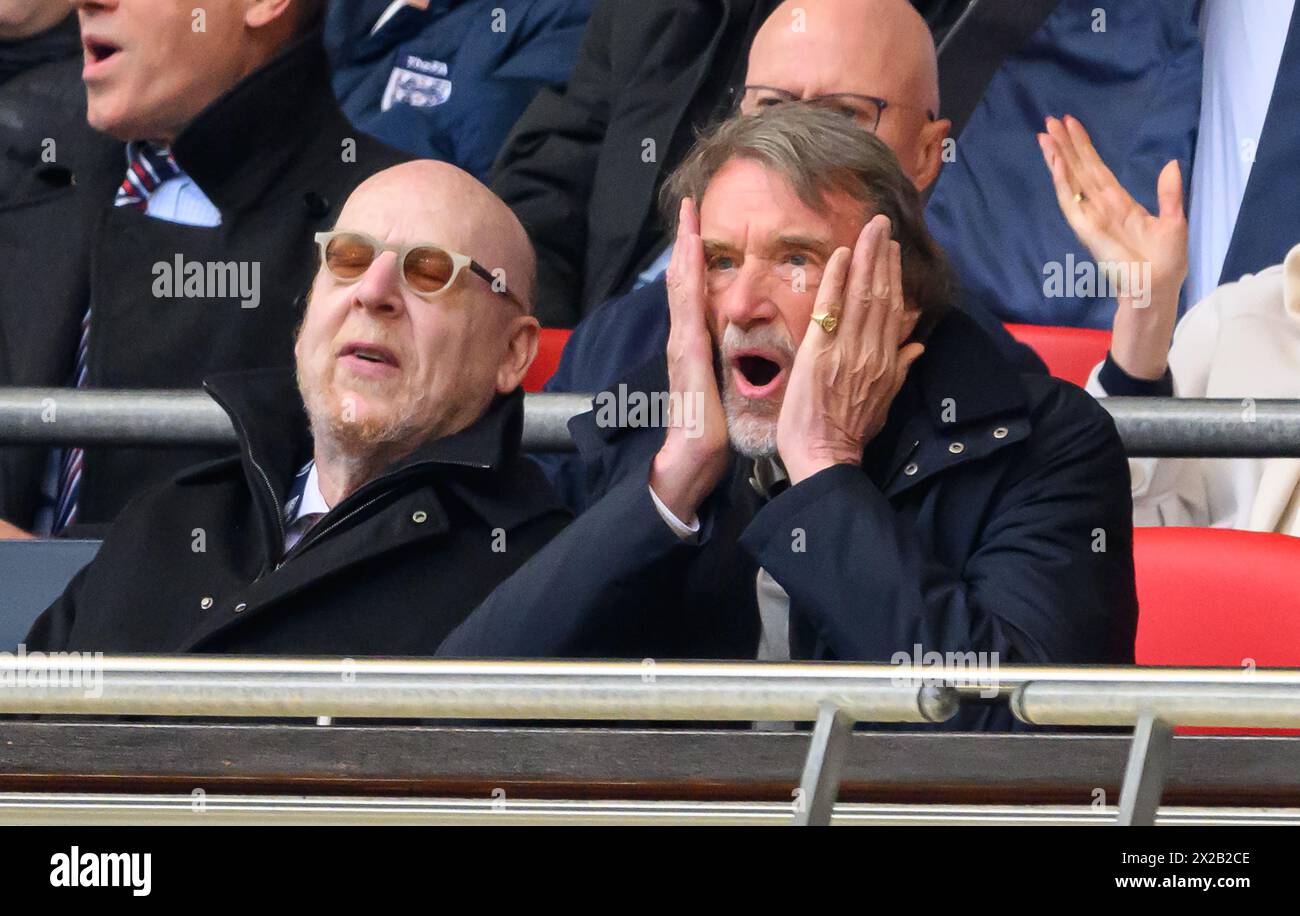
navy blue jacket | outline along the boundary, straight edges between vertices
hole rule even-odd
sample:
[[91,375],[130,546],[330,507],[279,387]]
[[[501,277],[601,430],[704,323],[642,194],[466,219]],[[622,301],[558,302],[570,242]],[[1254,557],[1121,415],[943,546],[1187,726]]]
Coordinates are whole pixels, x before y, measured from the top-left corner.
[[[793,658],[890,662],[897,652],[996,652],[997,663],[1132,663],[1137,610],[1132,561],[1131,503],[1125,454],[1110,415],[1081,389],[1051,377],[1016,373],[968,317],[953,310],[936,327],[860,466],[830,467],[763,503],[748,483],[750,463],[740,458],[700,510],[702,533],[699,545],[679,541],[655,510],[648,489],[649,465],[663,438],[662,429],[599,428],[592,412],[575,417],[569,426],[587,463],[591,507],[480,606],[438,650],[446,656],[754,659],[760,634],[754,579],[761,566],[787,591],[791,601],[791,649]],[[999,728],[1011,725],[1006,709],[979,706],[958,714],[954,728]],[[664,390],[667,369],[662,355],[627,380],[636,390]],[[792,548],[801,528],[804,551]]]
[[[582,321],[566,343],[559,366],[543,390],[558,393],[595,393],[611,387],[625,375],[629,367],[639,366],[665,353],[670,323],[665,281],[661,279],[607,303]],[[1032,349],[1016,341],[996,319],[980,308],[972,316],[997,346],[998,351],[1021,372],[1047,373],[1046,367]],[[580,475],[581,459],[573,454],[552,452],[533,455],[566,501],[575,510],[582,509],[585,497],[583,491],[572,482],[575,474]]]
[[326,42],[334,71],[333,88],[343,110],[355,127],[413,155],[450,162],[483,179],[516,120],[542,87],[563,87],[572,68],[594,0],[430,0],[427,11],[405,6],[374,35],[369,34],[390,0],[349,0],[331,3],[326,22]]

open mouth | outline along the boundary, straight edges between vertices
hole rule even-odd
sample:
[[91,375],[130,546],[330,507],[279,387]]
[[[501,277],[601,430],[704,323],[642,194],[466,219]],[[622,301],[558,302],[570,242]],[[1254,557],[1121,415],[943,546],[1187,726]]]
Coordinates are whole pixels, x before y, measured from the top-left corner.
[[769,384],[779,374],[781,367],[775,362],[762,356],[748,355],[739,357],[736,361],[737,367],[746,380],[755,387],[763,387]]
[[758,353],[745,353],[734,356],[731,361],[737,388],[744,397],[763,397],[773,392],[778,386],[784,371],[782,365],[775,360]]
[[120,49],[115,45],[93,38],[84,38],[83,43],[88,61],[92,64],[102,63],[118,53]]
[[340,358],[349,358],[363,364],[398,368],[399,362],[395,354],[387,348],[382,346],[363,343],[353,343],[344,347],[340,354]]

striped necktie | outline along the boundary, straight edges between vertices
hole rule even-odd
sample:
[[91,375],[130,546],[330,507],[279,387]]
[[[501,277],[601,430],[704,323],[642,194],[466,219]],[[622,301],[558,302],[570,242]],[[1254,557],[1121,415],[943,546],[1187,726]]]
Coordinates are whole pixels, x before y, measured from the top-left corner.
[[146,211],[149,196],[164,182],[181,174],[180,169],[168,148],[158,148],[146,143],[134,143],[129,146],[129,163],[126,176],[118,190],[115,200],[115,207],[129,206],[142,211]]
[[[116,207],[129,207],[146,212],[150,195],[164,182],[181,174],[181,170],[167,148],[158,148],[146,143],[128,144],[129,162],[126,177],[118,189],[114,203]],[[84,450],[79,447],[71,447],[64,450],[60,467],[53,530],[54,534],[75,523],[77,518],[79,490],[84,462]],[[77,388],[84,387],[87,376],[87,356],[92,312],[89,307],[83,317],[74,366],[73,384]]]

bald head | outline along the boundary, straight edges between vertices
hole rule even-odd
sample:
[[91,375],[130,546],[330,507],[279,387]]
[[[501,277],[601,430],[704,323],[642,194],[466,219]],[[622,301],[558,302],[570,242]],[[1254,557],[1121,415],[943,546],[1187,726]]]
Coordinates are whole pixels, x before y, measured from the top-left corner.
[[930,120],[940,109],[936,50],[927,24],[907,0],[786,0],[768,17],[752,42],[745,85],[774,87],[804,98],[847,93],[884,99],[887,103],[875,132],[895,153],[908,176],[922,190],[932,182],[938,171],[942,141],[947,132],[947,122]]
[[431,160],[416,160],[393,167],[369,177],[351,194],[338,217],[338,226],[379,225],[389,227],[390,237],[437,244],[451,251],[466,254],[494,273],[499,269],[508,289],[531,311],[536,264],[532,244],[512,210],[477,179],[455,166]]
[[[360,184],[344,204],[334,232],[329,234],[295,347],[299,384],[311,423],[323,481],[328,467],[341,493],[431,439],[452,435],[479,420],[497,397],[518,389],[536,352],[539,329],[536,319],[525,313],[532,294],[534,259],[530,242],[513,213],[479,181],[452,165],[417,160],[378,173]],[[485,270],[467,269],[428,247],[467,257]]]

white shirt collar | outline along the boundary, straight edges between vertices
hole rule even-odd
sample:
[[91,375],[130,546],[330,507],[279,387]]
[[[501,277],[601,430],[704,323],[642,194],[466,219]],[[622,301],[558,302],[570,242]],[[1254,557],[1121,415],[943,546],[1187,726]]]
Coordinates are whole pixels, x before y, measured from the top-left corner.
[[317,465],[312,461],[304,487],[303,496],[296,509],[292,521],[296,521],[307,515],[328,513],[330,508],[320,489]]

